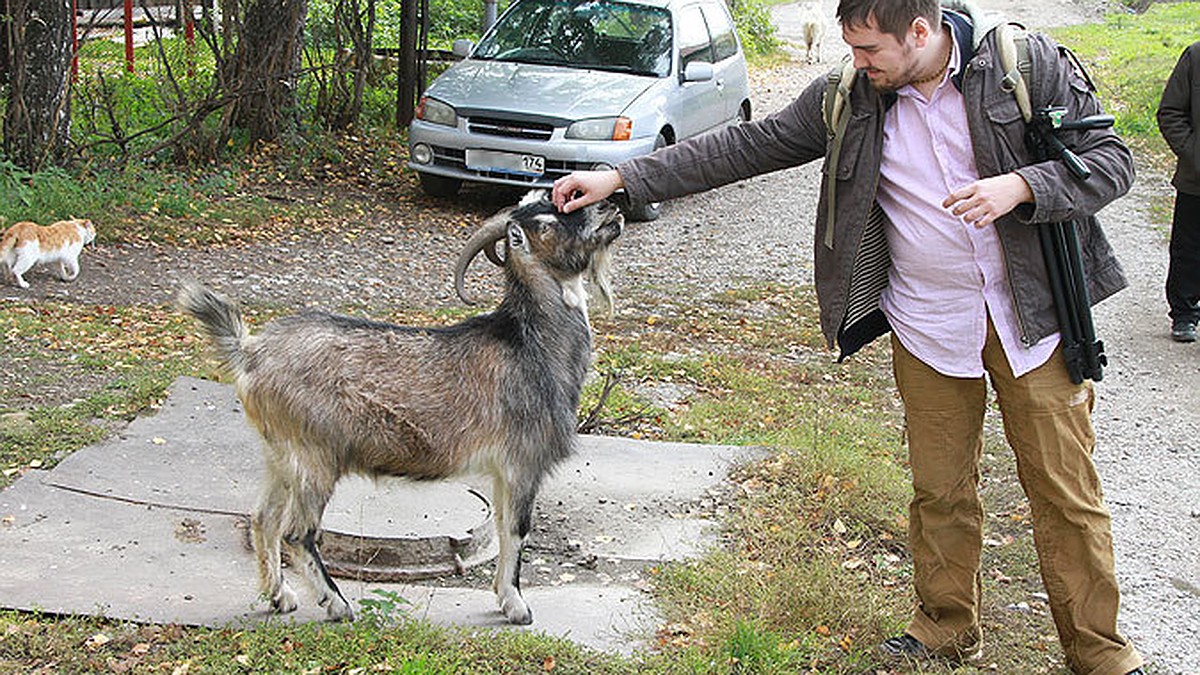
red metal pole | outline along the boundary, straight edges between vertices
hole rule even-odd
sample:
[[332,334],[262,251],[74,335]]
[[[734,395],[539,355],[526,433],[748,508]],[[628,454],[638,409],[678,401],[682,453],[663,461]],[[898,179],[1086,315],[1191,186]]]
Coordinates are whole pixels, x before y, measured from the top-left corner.
[[126,68],[129,73],[134,72],[134,56],[133,33],[133,4],[132,0],[124,0],[124,28]]
[[187,72],[188,76],[194,76],[194,70],[195,51],[194,40],[194,21],[193,8],[191,0],[186,0],[182,3],[186,8],[186,16],[184,20],[185,46],[188,67]]
[[71,71],[71,78],[73,82],[77,81],[78,75],[78,53],[79,49],[78,32],[78,6],[76,0],[72,0],[72,25],[73,45]]

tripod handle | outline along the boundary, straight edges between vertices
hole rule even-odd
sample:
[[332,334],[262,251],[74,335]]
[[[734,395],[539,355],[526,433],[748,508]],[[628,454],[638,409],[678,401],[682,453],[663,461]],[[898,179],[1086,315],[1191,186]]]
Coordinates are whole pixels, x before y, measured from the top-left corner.
[[1050,151],[1050,156],[1056,156],[1064,162],[1072,173],[1081,180],[1085,180],[1090,177],[1091,172],[1084,162],[1050,131],[1042,130],[1042,140]]
[[1055,128],[1057,130],[1084,130],[1106,128],[1113,126],[1115,120],[1112,115],[1104,114],[1096,114],[1076,120],[1059,120]]
[[1076,154],[1064,146],[1060,152],[1060,157],[1067,165],[1071,172],[1079,178],[1085,180],[1090,177],[1091,171]]

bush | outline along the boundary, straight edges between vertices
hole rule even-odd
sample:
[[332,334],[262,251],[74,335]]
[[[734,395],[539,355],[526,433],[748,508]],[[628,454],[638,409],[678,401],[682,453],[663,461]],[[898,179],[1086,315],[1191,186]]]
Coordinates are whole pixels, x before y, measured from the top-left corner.
[[779,47],[780,43],[777,37],[777,31],[771,20],[769,5],[763,0],[737,0],[730,6],[744,50],[751,57],[767,55]]

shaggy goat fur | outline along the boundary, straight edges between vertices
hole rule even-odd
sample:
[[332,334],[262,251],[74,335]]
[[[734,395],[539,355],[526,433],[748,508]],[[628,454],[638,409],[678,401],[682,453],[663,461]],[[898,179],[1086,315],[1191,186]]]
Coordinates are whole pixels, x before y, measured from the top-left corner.
[[[518,206],[489,219],[471,239],[456,265],[455,286],[466,301],[461,277],[479,251],[506,268],[506,294],[496,310],[448,327],[406,327],[318,312],[308,312],[275,320],[251,336],[232,302],[197,284],[185,284],[178,297],[178,306],[201,321],[234,382],[248,417],[265,439],[266,481],[251,521],[263,595],[279,613],[295,609],[297,600],[281,573],[281,544],[287,547],[332,619],[352,619],[352,610],[323,565],[316,545],[322,514],[339,478],[349,473],[437,479],[472,469],[492,475],[499,556],[494,584],[501,610],[511,623],[530,624],[533,615],[519,592],[520,553],[530,529],[534,499],[546,474],[575,449],[578,398],[591,357],[591,337],[582,277],[590,272],[607,301],[607,247],[619,235],[623,221],[614,206],[604,203],[561,215],[542,193],[533,193]],[[500,239],[506,242],[504,259],[494,249]]]

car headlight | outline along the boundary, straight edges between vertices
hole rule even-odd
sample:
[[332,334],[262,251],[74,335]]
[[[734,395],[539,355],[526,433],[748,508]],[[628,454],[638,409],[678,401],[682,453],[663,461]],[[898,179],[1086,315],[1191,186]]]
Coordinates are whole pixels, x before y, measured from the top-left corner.
[[577,121],[569,126],[565,134],[565,138],[581,140],[608,140],[621,141],[631,139],[632,121],[625,117],[608,117]]
[[422,143],[417,143],[412,148],[410,154],[410,159],[415,163],[424,165],[432,163],[434,156],[433,150],[428,144]]
[[455,109],[450,105],[433,98],[421,97],[414,117],[427,122],[453,127],[457,126],[457,115]]

